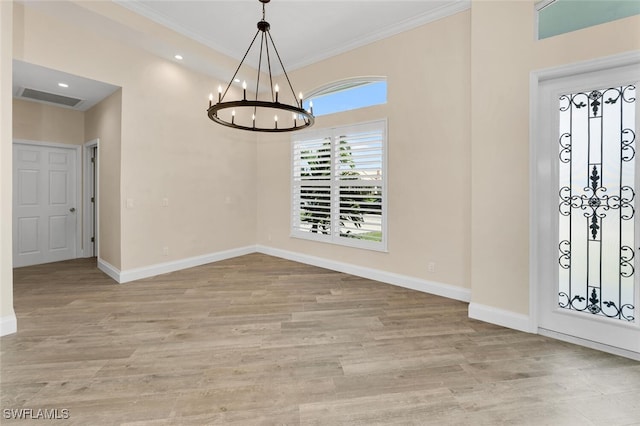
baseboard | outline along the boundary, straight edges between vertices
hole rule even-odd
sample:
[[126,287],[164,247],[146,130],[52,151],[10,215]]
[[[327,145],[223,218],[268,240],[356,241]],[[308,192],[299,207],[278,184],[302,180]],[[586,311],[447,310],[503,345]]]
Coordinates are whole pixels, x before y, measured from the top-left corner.
[[328,269],[353,275],[386,283],[423,292],[466,302],[470,302],[471,294],[469,289],[459,287],[437,282],[425,280],[398,274],[350,264],[293,252],[266,246],[259,245],[255,247],[257,252],[298,262]]
[[3,336],[15,333],[17,332],[17,319],[14,312],[12,314],[0,317],[0,336]]
[[531,320],[529,316],[493,307],[472,302],[469,305],[469,318],[478,320],[529,333],[535,333],[536,331],[532,326]]
[[97,262],[97,266],[99,270],[100,270],[119,283],[120,281],[120,274],[121,274],[120,270],[115,267],[102,259],[98,258]]
[[236,257],[256,252],[255,246],[247,246],[239,248],[198,256],[143,267],[120,271],[105,262],[99,262],[98,267],[119,283],[124,283],[189,268]]
[[538,334],[555,339],[585,347],[620,356],[632,359],[640,362],[640,353],[623,349],[600,343],[560,333],[550,330],[540,328],[537,330]]

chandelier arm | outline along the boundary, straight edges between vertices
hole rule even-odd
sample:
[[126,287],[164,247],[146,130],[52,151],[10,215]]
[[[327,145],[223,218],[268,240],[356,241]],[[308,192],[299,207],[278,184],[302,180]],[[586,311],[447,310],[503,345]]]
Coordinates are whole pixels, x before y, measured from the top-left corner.
[[[260,51],[259,56],[257,76],[256,81],[255,99],[257,102],[258,98],[259,89],[261,70],[262,60],[263,46],[265,39],[265,35],[263,30],[262,32],[260,44]],[[257,108],[258,107],[254,106],[254,113],[253,111],[254,117],[257,112]],[[263,16],[264,14],[264,3],[263,5]]]
[[254,36],[254,37],[238,66],[235,71],[220,100],[224,99],[231,85],[236,77],[238,72],[252,47],[260,31],[259,29]]
[[[293,95],[293,99],[294,99],[297,106],[298,102],[294,89],[284,66],[276,46],[271,35],[269,30],[268,34],[279,62],[281,66],[289,86]],[[300,108],[303,108],[302,101],[301,99],[300,102]]]
[[[268,40],[265,40],[265,44],[267,60],[268,69],[269,73],[270,87],[271,99],[273,103],[274,100],[274,88],[273,84],[272,71],[270,59],[269,48]],[[266,32],[273,45],[273,41],[270,35],[270,31],[268,29]]]

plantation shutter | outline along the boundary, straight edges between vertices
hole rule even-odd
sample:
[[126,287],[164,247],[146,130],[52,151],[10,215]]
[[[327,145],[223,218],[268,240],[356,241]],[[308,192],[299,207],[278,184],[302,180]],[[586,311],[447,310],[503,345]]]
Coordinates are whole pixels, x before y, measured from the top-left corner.
[[292,143],[292,236],[384,251],[386,246],[385,227],[385,202],[386,120],[352,126],[301,133],[295,136]]
[[294,142],[293,155],[293,184],[294,188],[293,195],[293,232],[307,232],[322,235],[331,235],[331,137],[321,137]]
[[334,222],[336,229],[335,233],[341,237],[382,242],[382,208],[383,188],[384,130],[378,126],[369,125],[352,128],[337,137],[334,146],[334,173],[336,181],[335,198],[337,202],[337,212],[338,220]]

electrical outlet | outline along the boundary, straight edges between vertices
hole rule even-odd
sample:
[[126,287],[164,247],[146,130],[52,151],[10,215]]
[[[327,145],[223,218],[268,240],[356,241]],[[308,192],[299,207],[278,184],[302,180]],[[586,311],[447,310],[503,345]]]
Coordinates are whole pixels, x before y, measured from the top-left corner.
[[165,207],[169,205],[169,199],[167,198],[163,198],[161,201],[161,206]]
[[169,248],[167,247],[163,247],[163,254],[164,256],[168,256],[169,254]]
[[427,270],[429,273],[433,273],[435,272],[435,268],[436,266],[435,262],[428,262],[427,265]]

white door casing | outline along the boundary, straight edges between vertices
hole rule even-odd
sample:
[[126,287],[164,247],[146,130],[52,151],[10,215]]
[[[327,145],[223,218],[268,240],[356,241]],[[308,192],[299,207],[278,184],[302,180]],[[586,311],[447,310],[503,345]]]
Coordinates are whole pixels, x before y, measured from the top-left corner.
[[[581,148],[566,134],[563,141],[561,132],[560,109],[563,95],[582,93],[580,103],[586,103],[581,112],[593,107],[584,94],[605,94],[596,106],[602,114],[605,102],[617,92],[608,88],[631,87],[627,94],[632,93],[634,98],[640,77],[640,55],[635,53],[607,61],[602,61],[538,73],[534,76],[535,110],[536,119],[532,124],[532,213],[532,312],[539,333],[559,337],[578,338],[577,342],[635,358],[640,357],[640,326],[639,309],[640,293],[638,259],[639,235],[638,214],[630,221],[619,219],[615,226],[623,229],[623,224],[632,231],[626,237],[636,252],[634,258],[624,267],[627,276],[623,285],[627,289],[632,288],[633,296],[627,291],[627,303],[622,316],[614,317],[616,307],[605,304],[605,290],[598,287],[603,282],[593,279],[595,270],[591,265],[599,263],[602,269],[605,257],[610,259],[619,254],[602,242],[606,214],[622,214],[620,198],[632,198],[624,214],[638,210],[638,195],[640,171],[637,166],[640,154],[635,156],[637,127],[640,122],[640,108],[635,104],[635,127],[622,138],[632,142],[625,151],[634,155],[632,160],[619,161],[627,166],[626,174],[635,173],[635,177],[630,178],[636,194],[607,192],[601,175],[614,173],[609,162],[602,160],[607,154],[596,153],[596,160],[589,156],[591,148]],[[566,269],[576,270],[578,262],[584,262],[589,252],[592,258],[584,268],[591,277],[585,280],[588,294],[567,296],[561,288],[567,277]],[[590,158],[588,166],[592,175],[561,189],[560,179],[566,178],[566,167],[560,159],[563,154],[565,159],[572,157]],[[563,217],[573,209],[578,226],[568,229]],[[581,227],[589,232],[588,240],[577,236]],[[569,187],[575,188],[573,201],[568,201],[567,192]],[[588,119],[589,126],[605,126],[596,120]],[[569,244],[566,238],[567,233],[577,239]],[[602,205],[607,199],[611,208]],[[593,217],[596,210],[602,217]],[[577,133],[574,123],[569,127]],[[607,308],[599,312],[598,305]],[[622,170],[622,166],[614,166],[616,170]],[[624,245],[620,236],[618,245]],[[593,305],[590,296],[598,302]]]
[[77,258],[77,250],[79,246],[78,198],[79,147],[61,144],[20,141],[13,142],[13,267],[18,267]]
[[84,257],[99,257],[99,225],[99,159],[98,155],[99,145],[99,139],[97,138],[87,142],[83,146],[83,220],[83,236],[82,240]]

